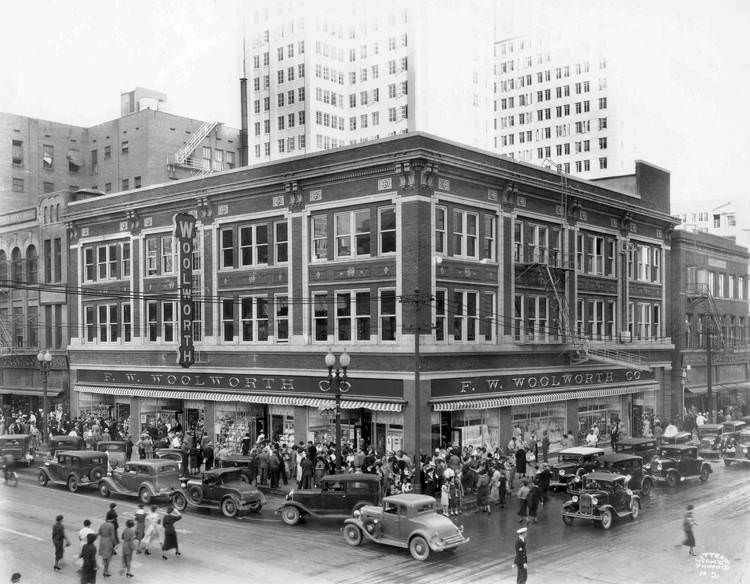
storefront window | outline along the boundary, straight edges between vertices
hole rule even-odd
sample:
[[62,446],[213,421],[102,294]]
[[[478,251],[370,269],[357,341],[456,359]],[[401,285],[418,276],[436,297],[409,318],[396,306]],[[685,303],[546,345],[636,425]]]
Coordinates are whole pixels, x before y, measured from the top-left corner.
[[241,453],[241,442],[246,433],[249,433],[254,445],[259,434],[265,433],[263,405],[237,404],[217,404],[215,411],[214,426],[216,433],[214,449],[225,445],[230,454]]
[[550,441],[550,452],[563,448],[561,443],[566,431],[566,409],[564,401],[547,404],[536,404],[525,406],[518,406],[511,408],[513,428],[519,427],[525,440],[528,438],[533,430],[540,445],[546,430]]
[[177,414],[183,409],[180,400],[155,399],[150,400],[145,399],[141,402],[140,409],[140,419],[141,433],[148,433],[154,442],[156,447],[162,447],[166,445],[160,441],[165,441],[169,430],[177,425],[178,420],[181,426],[183,421]]
[[271,438],[272,442],[282,445],[286,444],[291,447],[295,444],[294,408],[281,406],[269,406],[269,412],[271,419]]
[[619,422],[623,420],[622,409],[622,399],[619,395],[608,399],[596,398],[578,401],[578,440],[580,445],[585,442],[585,438],[591,428],[597,428],[599,433],[599,444],[601,445],[609,441],[611,428],[615,422]]
[[499,446],[499,410],[494,410],[472,410],[452,412],[451,423],[453,434],[451,442],[456,446],[460,442],[462,448],[478,448],[483,446],[492,451]]

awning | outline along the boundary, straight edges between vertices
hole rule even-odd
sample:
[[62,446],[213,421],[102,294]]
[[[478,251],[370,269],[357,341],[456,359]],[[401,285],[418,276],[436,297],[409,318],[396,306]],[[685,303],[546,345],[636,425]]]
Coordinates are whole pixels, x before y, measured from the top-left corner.
[[[273,405],[316,407],[321,409],[333,409],[333,398],[325,398],[279,395],[191,391],[172,390],[161,387],[140,387],[136,388],[109,386],[102,386],[78,384],[73,387],[76,392],[112,395],[142,397],[157,399],[174,399],[245,403],[257,403]],[[378,411],[400,412],[404,403],[373,400],[354,400],[342,398],[341,403],[341,409],[356,409],[365,408]]]
[[[712,384],[712,392],[737,390],[750,388],[750,381],[746,381],[744,382],[736,382],[718,383]],[[692,394],[698,395],[707,394],[707,386],[694,386],[686,385],[684,389]]]
[[[0,394],[11,395],[36,396],[43,397],[44,393],[43,388],[17,387],[0,387]],[[62,388],[47,388],[47,397],[56,397],[62,392]]]
[[577,399],[597,398],[606,397],[658,390],[658,384],[651,384],[641,385],[630,384],[617,386],[583,389],[567,392],[555,392],[508,395],[486,398],[481,398],[468,400],[438,401],[432,400],[433,411],[455,411],[471,409],[493,409],[503,407],[525,405]]

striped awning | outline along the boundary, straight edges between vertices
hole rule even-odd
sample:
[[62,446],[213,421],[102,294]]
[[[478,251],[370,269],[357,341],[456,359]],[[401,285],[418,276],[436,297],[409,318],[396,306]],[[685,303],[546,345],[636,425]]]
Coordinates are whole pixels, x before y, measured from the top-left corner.
[[[21,387],[0,387],[0,394],[7,395],[36,396],[41,397],[45,394],[43,388]],[[47,392],[47,397],[56,397],[62,392],[62,388],[54,387],[48,387]]]
[[[297,396],[218,392],[185,391],[168,389],[161,387],[125,387],[76,384],[73,389],[78,392],[122,396],[142,397],[156,399],[173,399],[244,403],[254,403],[274,405],[316,407],[322,410],[333,409],[333,398],[324,398]],[[342,398],[341,403],[341,409],[358,409],[363,408],[378,411],[401,412],[404,403],[373,400],[354,400]]]
[[629,384],[624,385],[586,389],[582,389],[566,392],[554,392],[508,395],[486,398],[438,401],[432,400],[433,411],[449,411],[493,409],[502,407],[526,405],[579,399],[596,398],[606,397],[658,390],[658,384],[639,385]]

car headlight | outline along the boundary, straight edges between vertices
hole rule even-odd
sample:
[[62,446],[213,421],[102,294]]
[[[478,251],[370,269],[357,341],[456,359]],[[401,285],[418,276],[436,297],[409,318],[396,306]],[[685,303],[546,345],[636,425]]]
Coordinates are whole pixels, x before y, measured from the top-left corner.
[[651,469],[651,465],[650,463],[646,463],[643,467],[645,470],[649,470]]
[[353,513],[353,517],[355,518],[359,518],[361,515],[361,511],[359,510],[355,510]]
[[632,490],[628,488],[627,490],[626,488],[626,493],[630,496],[634,495]]
[[592,497],[592,505],[597,505],[598,503],[598,499],[596,497]]
[[575,495],[572,497],[572,501],[574,502],[578,502],[579,497]]
[[660,463],[658,464],[657,465],[657,471],[662,471],[662,467],[663,468],[661,463]]
[[747,453],[748,452],[748,448],[747,447],[743,447],[743,453]]
[[565,474],[565,470],[563,469],[562,468],[559,472],[559,476],[564,476]]

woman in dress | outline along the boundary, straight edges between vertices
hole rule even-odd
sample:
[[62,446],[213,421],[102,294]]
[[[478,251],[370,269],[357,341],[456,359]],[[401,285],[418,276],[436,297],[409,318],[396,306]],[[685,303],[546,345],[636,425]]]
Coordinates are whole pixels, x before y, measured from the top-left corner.
[[689,546],[689,555],[695,556],[694,548],[696,544],[694,535],[693,526],[697,524],[693,515],[693,510],[694,506],[692,504],[687,506],[687,511],[684,518],[683,525],[685,536],[684,545]]
[[181,519],[181,515],[171,504],[167,508],[167,512],[162,520],[162,524],[164,528],[164,542],[162,548],[162,559],[167,560],[168,558],[166,552],[174,548],[177,557],[181,555],[179,551],[177,536],[174,524]]
[[123,570],[128,578],[133,577],[131,570],[133,552],[136,548],[135,536],[135,532],[134,528],[135,522],[130,519],[126,521],[126,526],[122,533],[122,567],[121,574]]
[[94,533],[88,533],[86,541],[82,548],[79,556],[82,560],[82,565],[80,571],[80,584],[96,584],[96,573],[98,568],[96,558],[96,547],[94,543],[98,535]]
[[109,563],[114,553],[115,539],[115,529],[112,519],[107,519],[99,528],[99,555],[102,556],[103,568],[103,576],[108,577],[111,575],[109,571]]
[[489,503],[490,491],[490,478],[486,470],[482,469],[479,473],[476,485],[477,493],[477,505],[479,511],[486,511],[487,513],[491,513],[491,508]]
[[137,553],[141,553],[140,547],[141,543],[144,538],[145,532],[146,512],[144,508],[144,504],[138,504],[138,507],[134,515],[135,523],[135,539],[137,542],[136,550],[137,548]]

